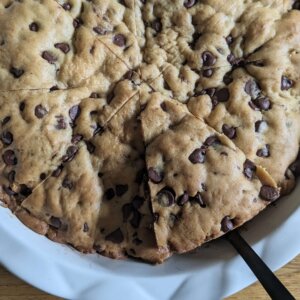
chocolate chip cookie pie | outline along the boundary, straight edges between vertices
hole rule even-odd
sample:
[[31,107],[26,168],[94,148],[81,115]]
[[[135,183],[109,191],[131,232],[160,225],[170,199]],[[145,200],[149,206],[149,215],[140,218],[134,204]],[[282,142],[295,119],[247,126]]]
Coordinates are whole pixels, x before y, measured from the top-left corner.
[[113,258],[133,257],[153,263],[160,263],[175,253],[185,253],[241,225],[255,216],[269,204],[293,190],[300,172],[300,2],[292,0],[231,1],[195,0],[0,0],[0,199],[26,226],[56,242],[68,244],[85,253],[96,253]]

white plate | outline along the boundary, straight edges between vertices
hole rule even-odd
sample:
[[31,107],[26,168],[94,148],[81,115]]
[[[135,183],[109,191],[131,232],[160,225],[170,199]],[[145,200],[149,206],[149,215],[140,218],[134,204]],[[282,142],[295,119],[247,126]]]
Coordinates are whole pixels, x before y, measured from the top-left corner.
[[[125,261],[116,261],[96,255],[83,255],[65,246],[54,243],[37,234],[24,227],[7,209],[0,207],[0,262],[13,273],[29,283],[47,292],[64,298],[82,300],[99,299],[112,300],[125,298],[133,300],[168,299],[220,299],[238,291],[254,282],[255,278],[242,260],[226,241],[220,239],[209,244],[193,253],[182,256],[175,256],[163,265],[153,266],[129,260]],[[297,189],[289,196],[277,202],[275,206],[271,206],[243,228],[242,234],[273,271],[278,269],[300,253],[300,187],[299,183]]]

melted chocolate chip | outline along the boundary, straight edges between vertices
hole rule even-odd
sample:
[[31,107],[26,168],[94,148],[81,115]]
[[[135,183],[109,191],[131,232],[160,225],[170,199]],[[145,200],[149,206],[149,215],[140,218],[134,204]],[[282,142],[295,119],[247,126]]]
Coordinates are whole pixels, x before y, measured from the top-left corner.
[[106,35],[108,33],[107,29],[104,28],[100,26],[95,26],[97,27],[93,27],[93,31],[99,35]]
[[163,180],[163,174],[158,171],[152,167],[151,166],[148,170],[148,176],[150,180],[154,183],[158,184],[159,183]]
[[10,68],[10,73],[12,74],[14,78],[18,79],[19,78],[23,75],[25,71],[22,69],[20,69],[13,67]]
[[4,131],[1,136],[1,140],[3,144],[7,146],[12,144],[13,140],[13,135],[12,133],[8,131]]
[[52,53],[48,51],[44,51],[43,53],[42,51],[42,58],[46,60],[47,61],[49,62],[47,63],[54,64],[57,59]]
[[189,201],[189,196],[187,192],[184,192],[179,198],[178,196],[177,203],[179,206],[182,206]]
[[123,185],[119,184],[120,185],[116,185],[115,189],[116,191],[116,195],[119,197],[123,196],[128,190],[128,186],[127,184]]
[[64,116],[60,115],[61,116],[57,116],[56,115],[57,123],[55,127],[56,129],[61,130],[66,129],[67,127],[67,125],[65,121]]
[[131,220],[130,221],[131,226],[135,228],[138,228],[140,224],[141,218],[142,217],[140,212],[136,211],[138,210],[133,210],[133,216]]
[[7,174],[7,178],[10,183],[13,183],[15,179],[16,172],[13,170],[11,171]]
[[157,200],[160,205],[164,207],[168,207],[174,204],[175,200],[175,194],[173,190],[167,187],[166,187],[161,190],[161,192],[160,190],[156,196]]
[[84,223],[83,228],[83,232],[88,232],[89,231],[89,227],[87,223]]
[[29,26],[29,29],[34,32],[38,32],[39,31],[39,27],[37,23],[36,22],[32,22]]
[[255,172],[256,172],[256,168],[255,164],[251,161],[247,159],[244,164],[244,172],[243,172],[245,176],[249,179],[252,179]]
[[260,197],[265,200],[270,202],[274,201],[280,197],[280,193],[279,190],[273,187],[266,185],[265,185],[261,187],[260,192]]
[[255,80],[254,80],[251,79],[246,82],[245,87],[244,89],[247,94],[253,99],[255,99],[260,95],[261,91],[261,90],[258,84]]
[[41,105],[37,105],[35,108],[35,115],[37,118],[42,119],[48,112],[45,107],[40,104]]
[[145,199],[144,198],[139,196],[135,196],[132,201],[132,205],[135,209],[139,209],[143,204],[145,201]]
[[68,162],[74,159],[74,158],[78,151],[78,147],[74,145],[67,147],[67,149],[66,154],[62,157],[62,161],[64,162]]
[[65,54],[67,54],[70,50],[70,46],[66,43],[57,43],[53,46],[56,48],[60,50]]
[[152,22],[152,27],[156,32],[160,32],[162,29],[162,24],[160,20],[158,19],[156,19],[156,20]]
[[184,0],[184,5],[186,8],[190,8],[195,5],[196,1],[197,0]]
[[230,94],[228,88],[223,88],[219,90],[218,90],[214,93],[213,98],[215,100],[218,102],[225,102],[229,100]]
[[73,122],[77,119],[80,114],[81,110],[79,105],[74,105],[76,106],[72,106],[69,111],[69,114],[70,118],[72,121]]
[[271,107],[271,103],[268,97],[262,96],[259,97],[254,100],[253,101],[254,105],[259,109],[265,111],[269,110]]
[[6,165],[16,165],[17,163],[17,158],[13,150],[6,150],[2,156],[3,160]]
[[262,148],[257,150],[256,156],[257,155],[259,157],[269,157],[270,155],[270,147],[268,144],[266,145]]
[[113,189],[114,188],[110,188],[106,190],[104,194],[105,198],[108,200],[110,200],[114,198],[115,197],[115,193]]
[[206,149],[202,147],[194,150],[190,155],[188,159],[189,159],[191,163],[196,164],[201,164],[205,162]]
[[62,183],[62,186],[67,189],[71,190],[73,187],[73,183],[70,179],[66,178],[65,177]]
[[55,217],[52,216],[49,221],[50,225],[53,227],[57,229],[60,229],[62,225],[61,220],[59,218]]
[[222,130],[225,135],[230,139],[234,139],[236,136],[236,128],[232,126],[225,124],[222,126]]
[[114,44],[120,47],[124,47],[126,44],[126,37],[122,34],[118,34],[114,36],[113,41]]
[[229,216],[226,216],[222,219],[221,224],[221,230],[225,233],[229,231],[233,230],[234,226],[232,221]]
[[282,76],[281,81],[281,90],[289,90],[293,85],[294,84],[293,81],[286,77],[287,76]]
[[106,236],[105,238],[106,240],[116,244],[119,244],[123,242],[124,238],[123,234],[120,228],[117,229],[111,233]]
[[61,173],[63,169],[63,167],[61,164],[57,169],[52,172],[52,176],[55,177],[59,177],[59,176]]
[[202,53],[202,57],[203,65],[207,67],[215,65],[216,61],[216,57],[210,52],[208,51],[206,51]]
[[200,205],[200,207],[205,208],[206,206],[206,204],[203,199],[200,193],[201,192],[197,192],[197,193],[192,199],[193,201]]

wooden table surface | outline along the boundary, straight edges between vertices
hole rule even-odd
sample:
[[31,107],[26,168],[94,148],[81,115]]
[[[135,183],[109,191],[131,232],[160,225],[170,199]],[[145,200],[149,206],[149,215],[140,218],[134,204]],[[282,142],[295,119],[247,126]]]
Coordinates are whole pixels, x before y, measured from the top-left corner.
[[[0,300],[56,300],[60,299],[60,298],[49,295],[30,286],[10,273],[0,266]],[[300,255],[284,267],[275,273],[290,291],[296,299],[300,299]],[[259,283],[256,283],[234,295],[225,300],[237,300],[252,299],[261,300],[270,299]]]

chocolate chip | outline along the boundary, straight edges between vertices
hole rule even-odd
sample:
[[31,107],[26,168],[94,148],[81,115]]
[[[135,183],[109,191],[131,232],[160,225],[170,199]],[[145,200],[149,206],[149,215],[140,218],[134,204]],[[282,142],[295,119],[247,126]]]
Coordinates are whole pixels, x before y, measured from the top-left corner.
[[40,176],[40,180],[43,181],[47,178],[45,177],[47,177],[45,173],[41,173]]
[[256,121],[255,124],[255,132],[261,133],[265,130],[267,126],[267,122],[263,120],[258,120],[260,121]]
[[101,125],[97,123],[94,130],[93,134],[94,136],[104,131],[104,129]]
[[140,224],[141,218],[142,217],[140,212],[139,212],[136,210],[133,211],[133,216],[131,220],[130,221],[131,226],[135,228],[138,228]]
[[20,103],[19,108],[21,112],[23,112],[25,108],[25,104],[24,101]]
[[184,192],[179,198],[178,196],[177,203],[179,206],[182,206],[189,201],[189,196],[187,192]]
[[213,98],[214,99],[218,102],[225,102],[229,100],[230,94],[228,88],[223,88],[219,90],[218,90],[214,93]]
[[202,53],[202,57],[203,65],[206,66],[211,66],[215,65],[216,61],[216,57],[210,52],[208,51],[206,51]]
[[232,126],[225,124],[222,127],[222,132],[230,139],[234,139],[236,136],[236,128]]
[[150,180],[154,183],[158,184],[159,183],[163,180],[163,174],[156,170],[152,167],[151,166],[148,170],[148,176]]
[[43,51],[42,54],[42,58],[46,60],[47,61],[49,62],[47,63],[54,64],[57,59],[51,52],[47,51]]
[[12,144],[13,140],[13,135],[12,133],[8,131],[4,131],[1,136],[1,140],[4,145],[8,145],[7,146]]
[[52,176],[55,177],[59,177],[59,176],[61,173],[63,169],[63,167],[61,164],[57,169],[52,172]]
[[32,194],[32,189],[27,186],[28,185],[22,184],[20,186],[20,194],[26,197],[27,197]]
[[246,82],[245,87],[244,89],[247,94],[251,96],[252,99],[255,99],[260,95],[261,91],[261,90],[258,84],[255,80],[254,80],[251,79]]
[[83,232],[88,232],[89,231],[89,227],[87,223],[84,223],[83,230]]
[[24,70],[22,69],[20,69],[13,67],[10,68],[10,73],[12,74],[14,78],[18,79],[19,78],[24,74]]
[[3,189],[6,194],[10,196],[16,196],[17,194],[17,193],[13,191],[10,187],[3,186]]
[[108,200],[110,200],[114,198],[115,197],[115,193],[113,189],[114,188],[110,188],[106,190],[104,194],[105,198]]
[[3,160],[6,165],[16,165],[17,163],[17,158],[13,150],[6,150],[2,156]]
[[90,154],[94,153],[95,149],[95,145],[91,142],[89,141],[85,141],[87,149]]
[[11,118],[12,117],[9,116],[5,117],[2,121],[2,126],[6,125],[11,119]]
[[244,163],[244,172],[243,172],[245,176],[249,179],[252,179],[255,172],[256,172],[256,168],[255,164],[251,161],[247,159],[246,160]]
[[165,102],[162,102],[160,105],[161,109],[166,112],[167,112],[167,106]]
[[53,86],[48,90],[51,92],[58,90],[59,90],[59,88],[56,84],[55,86]]
[[219,144],[220,142],[217,136],[213,135],[209,137],[205,140],[204,145],[205,147],[209,147],[214,145],[215,144]]
[[265,185],[261,187],[260,192],[260,197],[265,200],[270,202],[274,201],[280,197],[280,193],[279,190],[273,187],[266,185]]
[[197,0],[184,0],[184,5],[186,8],[190,8],[195,5],[196,1]]
[[132,204],[130,203],[126,203],[128,204],[124,204],[122,208],[123,220],[123,222],[127,222],[133,212],[133,209],[134,211]]
[[60,116],[56,116],[57,122],[57,123],[55,127],[56,129],[61,130],[66,129],[67,127],[67,125],[63,116],[61,114]]
[[295,177],[299,177],[300,175],[300,156],[296,161],[289,166],[289,168],[292,172]]
[[37,23],[36,22],[32,22],[29,26],[29,29],[34,32],[38,32],[39,31],[39,27]]
[[80,142],[83,138],[83,136],[79,134],[76,134],[72,136],[71,143],[76,144]]
[[114,44],[120,47],[124,47],[126,44],[126,37],[122,34],[118,34],[114,36],[113,41]]
[[175,200],[175,196],[173,191],[170,188],[166,187],[167,188],[163,188],[161,191],[160,190],[156,196],[157,200],[160,205],[164,207],[168,207],[174,204]]
[[75,18],[73,21],[73,27],[76,29],[80,27],[83,23],[83,21],[79,18]]
[[7,178],[10,183],[13,183],[15,179],[16,172],[13,170],[11,171],[7,174]]
[[62,157],[62,161],[64,162],[68,162],[72,160],[73,160],[73,159],[77,153],[78,151],[78,147],[74,145],[67,147],[67,149],[66,154]]
[[259,157],[269,157],[270,155],[270,147],[268,144],[266,145],[262,148],[257,150],[256,156],[257,155]]
[[233,37],[230,35],[226,37],[226,41],[228,45],[231,45],[233,42]]
[[62,186],[67,189],[71,190],[73,187],[73,183],[70,179],[66,178],[65,177],[62,183]]
[[60,219],[56,217],[54,217],[52,216],[49,221],[50,225],[55,228],[58,229],[60,229],[62,224]]
[[95,92],[92,92],[90,96],[90,98],[94,98],[94,99],[98,98],[102,98],[99,96],[101,95]]
[[206,149],[202,147],[194,150],[190,155],[188,159],[189,159],[191,163],[196,164],[200,164],[205,162]]
[[221,230],[225,233],[229,231],[233,230],[234,226],[232,221],[229,216],[226,216],[222,219],[221,224]]
[[53,46],[56,48],[60,50],[65,54],[67,54],[70,50],[70,46],[66,43],[57,43]]
[[202,75],[205,77],[210,78],[213,74],[213,70],[211,69],[205,69],[207,70],[203,70]]
[[201,192],[197,192],[197,193],[192,199],[193,201],[200,205],[200,207],[205,208],[206,206],[206,204],[203,199],[200,193]]
[[128,190],[128,186],[127,184],[123,185],[119,184],[120,185],[116,185],[115,190],[116,188],[116,195],[119,197],[123,196]]
[[40,119],[44,117],[48,112],[45,107],[40,104],[41,105],[37,105],[35,108],[35,116]]
[[143,204],[145,201],[145,199],[144,198],[139,196],[135,196],[132,201],[132,205],[135,209],[139,209]]
[[262,96],[259,97],[254,100],[253,101],[254,105],[259,109],[265,111],[269,110],[271,107],[271,103],[268,97]]
[[156,20],[152,22],[152,27],[156,32],[160,32],[162,29],[162,24],[160,20],[158,19],[156,19]]
[[117,229],[111,233],[106,236],[105,238],[107,241],[111,241],[112,243],[119,244],[123,242],[124,238],[123,234],[120,228]]
[[95,26],[97,27],[93,27],[93,31],[99,35],[106,35],[108,31],[106,31],[108,30],[100,26]]
[[70,118],[72,121],[73,122],[77,119],[80,114],[81,110],[79,105],[74,105],[76,106],[72,106],[69,111],[69,114]]
[[72,7],[70,3],[68,2],[67,2],[62,5],[62,6],[64,10],[69,11],[70,11]]
[[281,90],[289,90],[293,85],[294,84],[293,81],[286,77],[287,76],[282,76],[281,81]]

